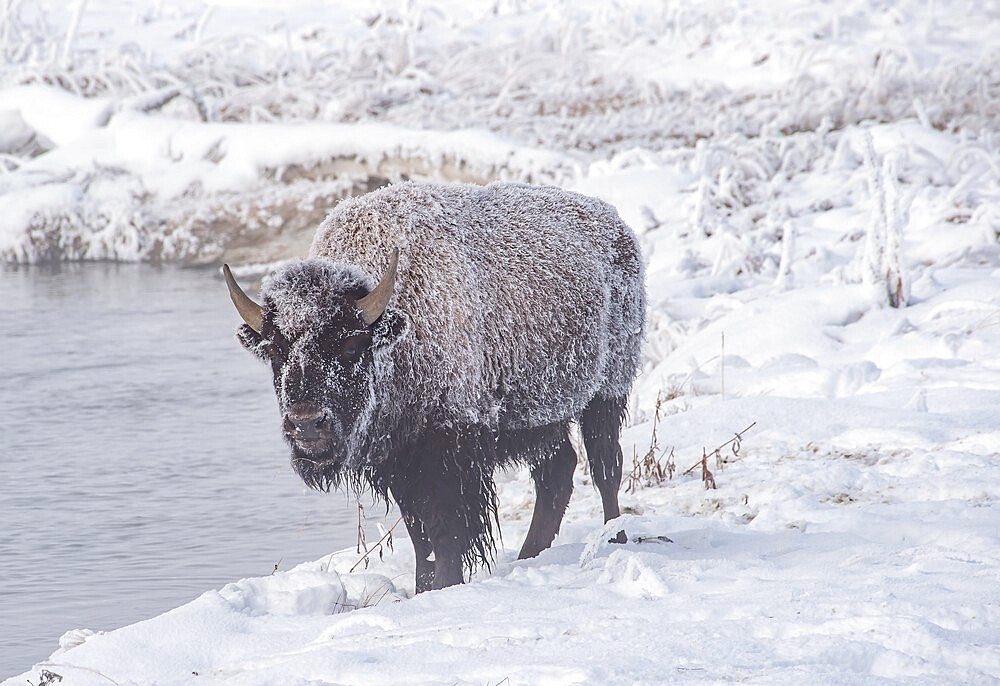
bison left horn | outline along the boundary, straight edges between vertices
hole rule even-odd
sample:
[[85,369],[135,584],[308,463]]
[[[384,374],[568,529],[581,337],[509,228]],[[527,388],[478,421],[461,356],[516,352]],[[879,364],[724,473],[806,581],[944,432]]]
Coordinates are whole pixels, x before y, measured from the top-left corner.
[[363,319],[366,325],[372,325],[383,313],[393,293],[398,263],[399,251],[396,247],[390,256],[387,268],[380,282],[370,293],[357,301],[357,305],[362,311]]
[[231,298],[238,312],[246,324],[260,335],[262,328],[262,307],[249,297],[245,293],[240,287],[233,276],[228,264],[223,264],[223,272]]

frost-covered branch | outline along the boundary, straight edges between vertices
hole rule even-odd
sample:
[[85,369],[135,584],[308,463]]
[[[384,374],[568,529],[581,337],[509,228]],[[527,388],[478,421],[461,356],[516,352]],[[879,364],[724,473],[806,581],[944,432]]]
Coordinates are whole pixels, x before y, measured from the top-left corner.
[[864,139],[865,164],[868,172],[868,187],[871,206],[862,259],[862,280],[871,290],[874,301],[878,304],[887,304],[896,308],[905,307],[908,297],[908,282],[904,269],[902,251],[902,234],[907,218],[902,206],[901,194],[898,177],[898,159],[896,155],[887,155],[880,159],[875,150],[871,134],[867,133]]

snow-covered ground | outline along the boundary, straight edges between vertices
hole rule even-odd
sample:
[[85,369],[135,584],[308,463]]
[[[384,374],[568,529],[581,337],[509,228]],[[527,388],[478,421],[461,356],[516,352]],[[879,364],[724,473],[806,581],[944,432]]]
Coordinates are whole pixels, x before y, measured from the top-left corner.
[[[531,482],[521,473],[499,475],[504,540],[495,566],[461,587],[412,597],[412,548],[397,528],[394,547],[362,571],[353,548],[268,577],[235,582],[161,616],[112,632],[70,631],[50,660],[5,683],[43,682],[46,669],[65,683],[426,684],[716,683],[730,680],[785,683],[993,683],[1000,678],[1000,142],[1000,6],[995,2],[698,2],[652,3],[508,0],[471,5],[455,1],[297,3],[77,1],[70,6],[12,1],[2,17],[0,257],[17,261],[90,258],[271,261],[297,254],[330,201],[383,179],[518,180],[556,183],[611,200],[645,243],[650,300],[645,365],[631,402],[622,519],[602,528],[599,500],[581,467],[566,522],[552,549],[531,561],[514,560],[531,511]],[[626,546],[606,543],[620,527],[631,535]]]

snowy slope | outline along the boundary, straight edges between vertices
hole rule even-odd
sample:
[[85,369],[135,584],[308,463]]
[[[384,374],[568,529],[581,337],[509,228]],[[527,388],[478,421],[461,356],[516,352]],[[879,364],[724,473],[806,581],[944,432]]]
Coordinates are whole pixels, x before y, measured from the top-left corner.
[[[292,254],[297,240],[275,241],[290,216],[322,214],[325,203],[376,178],[511,179],[553,182],[608,199],[640,234],[648,257],[649,335],[622,442],[631,476],[623,488],[624,519],[602,528],[599,500],[581,466],[566,522],[552,549],[531,561],[514,560],[531,513],[531,484],[524,474],[499,475],[504,543],[494,570],[482,570],[465,586],[412,597],[412,549],[398,528],[393,549],[363,569],[353,548],[265,578],[240,580],[161,616],[110,633],[70,631],[50,660],[4,683],[39,682],[45,668],[65,683],[426,684],[719,683],[993,683],[1000,678],[1000,146],[1000,9],[992,2],[703,3],[501,2],[476,5],[436,1],[325,8],[306,1],[279,12],[269,3],[126,3],[92,0],[80,16],[52,11],[41,21],[21,2],[19,22],[5,19],[3,92],[7,174],[0,177],[0,255],[9,260],[84,258],[217,260],[242,249],[230,225],[258,222],[249,232],[271,247],[245,256],[276,260]],[[149,95],[173,87],[186,93],[154,108]],[[625,546],[605,542],[623,526],[632,540]],[[703,454],[716,488],[706,488],[700,461]],[[727,442],[749,425],[735,453]]]

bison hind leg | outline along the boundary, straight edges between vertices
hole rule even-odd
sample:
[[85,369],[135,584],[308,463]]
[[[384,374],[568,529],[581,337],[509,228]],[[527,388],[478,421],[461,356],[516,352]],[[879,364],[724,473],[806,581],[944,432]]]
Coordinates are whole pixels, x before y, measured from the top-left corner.
[[625,417],[626,397],[617,398],[596,396],[585,408],[581,418],[581,426],[584,442],[592,477],[602,499],[605,523],[620,516],[618,493],[622,479],[623,459],[619,438],[621,427]]
[[549,547],[558,532],[572,493],[573,483],[572,479],[578,458],[569,439],[568,427],[559,424],[554,437],[538,446],[539,451],[532,461],[531,472],[536,494],[532,519],[526,537],[519,554],[519,560],[534,557]]

